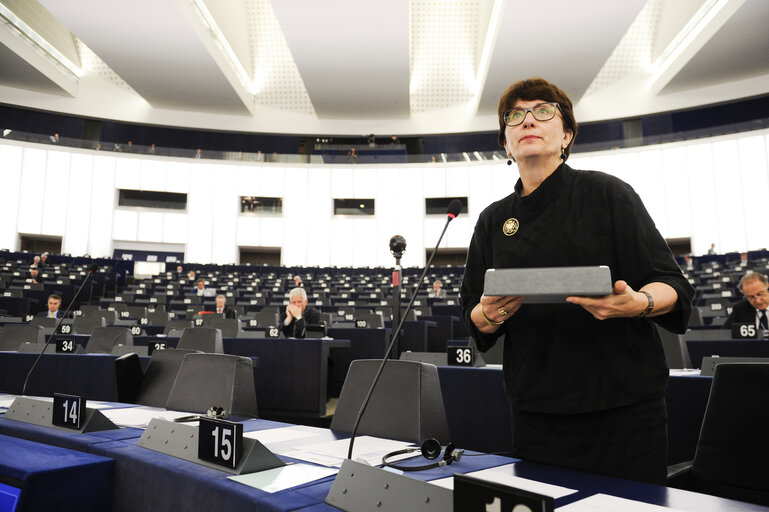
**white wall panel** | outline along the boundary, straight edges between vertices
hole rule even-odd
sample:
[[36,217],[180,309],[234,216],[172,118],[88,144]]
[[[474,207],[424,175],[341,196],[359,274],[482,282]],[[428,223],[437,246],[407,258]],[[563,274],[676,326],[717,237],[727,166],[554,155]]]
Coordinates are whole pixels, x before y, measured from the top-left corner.
[[214,206],[213,194],[216,178],[214,165],[197,163],[190,166],[190,176],[187,206],[188,218],[188,235],[186,257],[188,261],[204,263],[212,261],[213,228],[215,211]]
[[719,237],[716,243],[716,250],[721,253],[730,250],[745,250],[747,241],[745,221],[743,187],[742,178],[739,167],[739,145],[735,139],[713,142],[713,164],[716,171],[716,185],[718,192],[716,199],[718,214]]
[[70,166],[70,153],[65,151],[48,151],[45,180],[40,185],[40,189],[43,193],[43,203],[41,233],[47,235],[64,236],[66,219],[65,214],[69,200]]
[[44,197],[43,193],[45,180],[47,155],[48,151],[37,149],[25,148],[22,163],[22,172],[20,186],[18,193],[19,200],[18,205],[18,214],[17,229],[19,233],[26,233],[35,234],[40,233],[42,224],[42,215],[44,203]]
[[108,235],[111,233],[113,215],[117,202],[117,194],[115,184],[115,174],[116,158],[103,156],[94,157],[91,193],[91,210],[90,231],[88,245],[88,254],[95,256],[112,256],[112,237]]
[[[143,159],[118,156],[113,158],[115,171],[115,180],[116,188],[120,189],[141,190],[141,171]],[[154,163],[156,160],[152,160]]]
[[166,167],[164,162],[158,159],[148,159],[140,160],[140,190],[155,191],[167,191],[167,186]]
[[738,150],[737,157],[742,180],[742,208],[745,221],[746,241],[741,250],[769,247],[769,229],[767,229],[767,203],[769,203],[769,179],[767,175],[767,161],[765,157],[767,153],[763,137],[755,136],[738,140]]
[[165,163],[166,175],[165,173],[166,179],[165,190],[169,192],[180,193],[187,193],[189,189],[190,172],[189,171],[190,166],[188,162],[180,162],[172,160]]
[[0,202],[0,240],[0,248],[14,250],[18,248],[18,233],[17,224],[19,209],[19,192],[21,185],[23,150],[20,146],[0,145],[0,178],[3,184],[4,196]]
[[697,254],[705,254],[709,248],[711,243],[719,244],[718,204],[716,200],[717,192],[716,170],[713,165],[712,152],[712,143],[698,143],[686,147],[687,154],[689,181],[690,186],[688,191],[692,210],[691,220],[692,228],[691,234],[692,244],[692,253]]
[[657,226],[665,238],[688,237],[692,231],[691,220],[691,207],[689,195],[681,192],[689,190],[689,177],[687,166],[686,148],[681,146],[663,150],[663,168],[665,193],[666,227]]
[[[306,200],[308,215],[305,224],[305,230],[307,245],[307,262],[310,258],[320,266],[329,266],[333,264],[330,254],[332,245],[339,244],[339,240],[332,239],[329,232],[333,216],[333,202],[331,196],[331,178],[332,170],[328,168],[309,169],[307,178],[308,187]],[[286,238],[291,238],[290,232]]]
[[163,216],[162,240],[164,243],[183,244],[187,241],[188,230],[187,213],[164,213]]
[[139,241],[139,212],[134,210],[122,209],[118,209],[114,212],[112,234],[114,240],[127,241]]
[[[436,164],[420,166],[253,166],[247,163],[232,164],[92,153],[75,149],[70,152],[0,140],[0,170],[7,198],[1,205],[0,247],[17,248],[18,233],[63,235],[63,250],[73,254],[111,255],[114,239],[123,244],[175,244],[186,247],[187,261],[226,263],[237,261],[239,245],[281,247],[285,265],[394,266],[388,246],[390,237],[398,233],[408,240],[402,264],[407,267],[425,264],[424,249],[433,247],[444,224],[444,216],[424,216],[425,197],[468,196],[469,212],[451,223],[441,247],[466,247],[479,213],[491,203],[510,194],[518,177],[517,167],[498,162]],[[694,254],[704,253],[713,241],[719,251],[755,249],[769,245],[769,230],[764,229],[763,208],[769,189],[769,131],[649,147],[633,148],[572,156],[572,167],[608,172],[633,185],[665,237],[691,237]],[[122,208],[116,206],[116,189],[123,187],[188,193],[188,207],[184,213]],[[240,195],[283,197],[283,215],[239,215]],[[375,217],[334,216],[332,198],[375,198]]]
[[80,153],[73,153],[70,162],[70,182],[68,188],[68,198],[66,212],[65,232],[62,242],[62,252],[75,255],[80,255],[88,252],[88,242],[90,230],[90,219],[92,184],[92,176],[93,156]]
[[213,198],[214,210],[213,214],[212,255],[212,262],[224,264],[237,262],[239,257],[236,241],[237,216],[240,208],[240,199],[237,189],[237,168],[226,165],[216,165],[214,172],[214,194]]

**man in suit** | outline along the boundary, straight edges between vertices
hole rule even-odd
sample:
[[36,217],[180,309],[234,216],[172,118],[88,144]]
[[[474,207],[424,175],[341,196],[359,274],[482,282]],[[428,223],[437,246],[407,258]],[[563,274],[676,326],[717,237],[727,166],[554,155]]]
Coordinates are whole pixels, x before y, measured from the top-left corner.
[[53,318],[57,318],[61,317],[63,313],[59,311],[62,299],[58,294],[53,294],[48,297],[47,310],[37,313],[37,317]]
[[236,310],[226,305],[226,297],[220,294],[216,296],[215,301],[215,306],[214,313],[218,316],[225,318],[229,318],[233,319],[237,318]]
[[446,298],[446,291],[442,289],[442,282],[439,280],[434,280],[433,287],[431,291],[429,291],[428,296],[430,298]]
[[297,287],[292,289],[289,295],[289,303],[286,308],[282,323],[282,330],[285,337],[304,338],[307,325],[317,325],[321,323],[320,313],[316,310],[312,308],[307,308],[308,300],[306,292],[303,288]]
[[739,283],[739,287],[745,298],[734,306],[731,313],[725,322],[724,326],[728,328],[734,323],[753,323],[759,330],[769,330],[769,321],[767,309],[769,306],[769,280],[766,275],[756,272],[751,272],[742,277]]

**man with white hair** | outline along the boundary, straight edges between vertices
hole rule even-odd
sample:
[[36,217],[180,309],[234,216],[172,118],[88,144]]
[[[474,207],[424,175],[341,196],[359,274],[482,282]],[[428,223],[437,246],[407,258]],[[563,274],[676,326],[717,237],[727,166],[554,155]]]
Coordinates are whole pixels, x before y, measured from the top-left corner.
[[289,303],[286,307],[285,314],[282,324],[282,330],[285,337],[304,338],[307,325],[317,325],[321,323],[320,313],[315,309],[307,307],[308,301],[306,291],[302,288],[296,287],[291,290],[289,294]]

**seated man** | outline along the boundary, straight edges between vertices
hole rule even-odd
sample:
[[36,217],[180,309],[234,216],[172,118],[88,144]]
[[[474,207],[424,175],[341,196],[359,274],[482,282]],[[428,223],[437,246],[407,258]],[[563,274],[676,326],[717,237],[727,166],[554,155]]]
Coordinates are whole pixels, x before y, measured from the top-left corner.
[[446,291],[442,289],[442,284],[440,280],[436,280],[433,285],[433,289],[428,292],[428,298],[446,298]]
[[762,330],[769,330],[767,315],[767,308],[769,305],[769,280],[766,275],[756,272],[751,272],[742,277],[739,283],[739,288],[742,292],[745,299],[734,305],[732,312],[727,319],[724,325],[727,329],[734,323],[753,323],[758,328]]
[[304,338],[307,325],[317,325],[321,323],[320,313],[315,309],[307,307],[308,301],[307,295],[304,289],[298,287],[291,290],[289,294],[289,303],[286,308],[285,315],[282,322],[282,330],[285,337]]
[[215,306],[214,313],[218,316],[225,318],[235,319],[237,317],[236,310],[226,305],[226,299],[225,295],[220,294],[215,297]]
[[36,317],[55,318],[60,318],[64,313],[59,311],[62,299],[58,294],[51,294],[48,298],[47,306],[47,310],[37,313]]
[[29,272],[29,276],[27,282],[35,284],[43,284],[44,280],[37,266],[31,266]]
[[205,287],[205,280],[201,278],[197,280],[196,285],[195,291],[198,296],[203,296],[207,297],[214,296],[217,290],[213,289],[209,289]]

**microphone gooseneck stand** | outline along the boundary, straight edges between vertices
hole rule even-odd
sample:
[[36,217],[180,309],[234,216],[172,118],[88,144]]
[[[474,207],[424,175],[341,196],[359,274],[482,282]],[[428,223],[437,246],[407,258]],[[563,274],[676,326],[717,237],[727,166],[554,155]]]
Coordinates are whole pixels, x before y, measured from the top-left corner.
[[355,420],[351,434],[347,457],[348,459],[352,460],[352,454],[355,436],[361,420],[386,363],[391,354],[393,348],[400,336],[400,333],[406,318],[413,305],[420,287],[421,287],[425,276],[431,265],[440,244],[449,224],[458,214],[462,207],[461,202],[455,198],[449,205],[447,213],[448,217],[442,231],[437,243],[429,258],[427,263],[413,291],[406,309],[402,315],[400,321],[383,357],[382,361],[375,375],[371,385],[362,403]]

